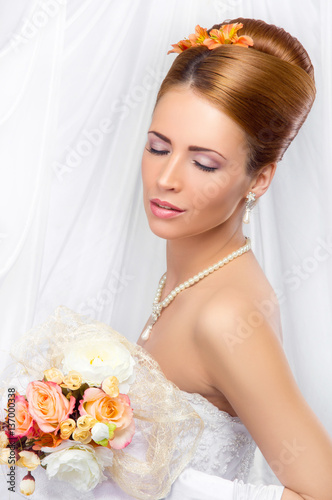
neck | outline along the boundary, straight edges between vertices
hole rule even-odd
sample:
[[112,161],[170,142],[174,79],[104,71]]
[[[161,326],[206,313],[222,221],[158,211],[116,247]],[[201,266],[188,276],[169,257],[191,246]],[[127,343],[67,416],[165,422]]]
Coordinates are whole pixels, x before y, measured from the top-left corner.
[[239,227],[231,231],[221,227],[218,227],[200,234],[183,238],[171,240],[167,240],[166,250],[167,270],[167,277],[164,289],[166,295],[177,286],[195,275],[199,272],[214,264],[245,244],[245,238],[242,231],[242,222]]

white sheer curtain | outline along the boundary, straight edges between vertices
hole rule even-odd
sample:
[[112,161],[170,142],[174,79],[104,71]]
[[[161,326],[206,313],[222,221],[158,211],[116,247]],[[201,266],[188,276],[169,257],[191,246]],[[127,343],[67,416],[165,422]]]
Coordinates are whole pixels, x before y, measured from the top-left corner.
[[[2,360],[8,360],[7,352],[13,341],[33,326],[41,322],[60,304],[105,322],[135,342],[149,314],[157,283],[165,268],[165,242],[151,234],[146,221],[141,197],[140,160],[158,87],[175,56],[166,55],[170,45],[192,32],[197,23],[207,28],[226,19],[239,16],[259,18],[283,27],[298,38],[308,50],[314,64],[318,91],[316,102],[308,120],[280,164],[270,189],[255,209],[250,229],[255,253],[277,293],[281,304],[285,352],[302,393],[332,436],[332,341],[331,328],[332,232],[330,227],[332,175],[331,170],[331,36],[332,8],[329,0],[184,0],[17,0],[0,0],[0,204],[0,307]],[[258,453],[252,481],[278,482]]]

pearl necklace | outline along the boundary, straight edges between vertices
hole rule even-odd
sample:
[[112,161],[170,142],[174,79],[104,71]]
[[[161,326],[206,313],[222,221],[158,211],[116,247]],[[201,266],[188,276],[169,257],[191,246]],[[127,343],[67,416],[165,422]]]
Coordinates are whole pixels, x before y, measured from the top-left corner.
[[216,263],[174,288],[162,302],[159,301],[166,281],[166,274],[165,272],[161,279],[152,305],[152,322],[144,331],[141,335],[141,337],[145,342],[149,339],[153,326],[160,316],[163,309],[169,305],[180,292],[196,283],[213,272],[222,267],[237,257],[250,250],[251,246],[250,238],[246,237],[246,244]]

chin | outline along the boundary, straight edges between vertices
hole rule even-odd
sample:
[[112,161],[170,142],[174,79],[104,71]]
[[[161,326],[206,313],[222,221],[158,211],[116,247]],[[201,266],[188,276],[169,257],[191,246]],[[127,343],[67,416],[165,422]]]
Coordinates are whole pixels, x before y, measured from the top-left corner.
[[172,221],[154,220],[148,219],[149,226],[151,231],[157,236],[163,239],[167,240],[171,240],[182,239],[190,237],[197,236],[208,231],[214,228],[206,227],[195,227],[195,228],[187,223],[180,225],[175,226],[175,223],[172,227]]
[[[174,228],[166,227],[166,221],[154,221],[148,220],[149,226],[151,231],[157,236],[163,239],[168,240],[180,238],[184,236],[179,230],[175,230]],[[165,224],[163,228],[161,223]]]

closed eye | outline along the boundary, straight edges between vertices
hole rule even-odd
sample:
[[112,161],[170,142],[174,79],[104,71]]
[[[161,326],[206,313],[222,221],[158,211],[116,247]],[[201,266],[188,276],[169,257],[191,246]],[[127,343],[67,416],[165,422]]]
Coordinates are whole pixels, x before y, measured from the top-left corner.
[[[152,154],[161,156],[164,155],[168,154],[170,152],[167,150],[157,150],[151,147],[149,148],[145,148],[146,150]],[[204,171],[209,171],[209,172],[217,170],[217,168],[208,167],[200,163],[195,160],[192,160],[193,165],[194,164],[200,169]]]
[[210,171],[214,171],[218,169],[216,168],[214,168],[205,166],[198,162],[194,160],[192,160],[192,161],[196,166],[202,170],[212,172]]
[[145,148],[147,151],[153,154],[158,155],[165,155],[169,153],[169,151],[167,150],[159,150],[153,149],[152,146],[149,150],[149,148]]

